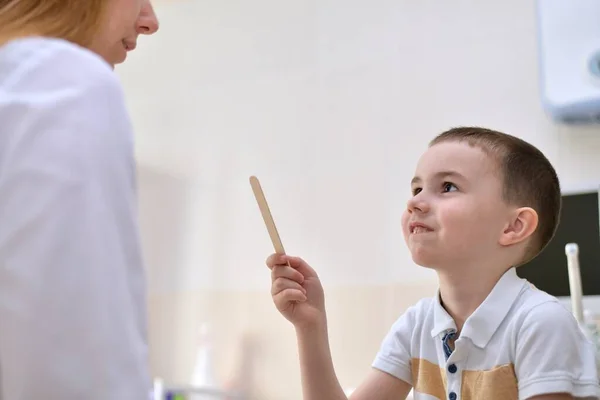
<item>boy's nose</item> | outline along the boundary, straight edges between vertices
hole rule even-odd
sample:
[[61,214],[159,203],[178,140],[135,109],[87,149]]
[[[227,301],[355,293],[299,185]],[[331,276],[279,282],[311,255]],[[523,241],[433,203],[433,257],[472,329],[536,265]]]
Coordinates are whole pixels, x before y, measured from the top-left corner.
[[429,205],[420,194],[417,194],[417,195],[410,198],[407,203],[407,208],[409,212],[416,212],[427,213],[430,209]]

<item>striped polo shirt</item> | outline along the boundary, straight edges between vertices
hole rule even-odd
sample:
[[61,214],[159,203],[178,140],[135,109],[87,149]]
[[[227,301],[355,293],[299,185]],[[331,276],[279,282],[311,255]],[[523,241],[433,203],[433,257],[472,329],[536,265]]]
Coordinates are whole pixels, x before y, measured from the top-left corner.
[[525,280],[518,277],[514,267],[505,273],[485,300],[466,321],[459,336],[455,341],[456,324],[440,303],[439,297],[423,299],[409,309],[396,321],[384,340],[372,366],[412,385],[414,400],[450,399],[520,400],[547,393],[570,393],[576,398],[600,398],[600,392],[594,346],[587,338],[570,312],[553,297],[535,288]]

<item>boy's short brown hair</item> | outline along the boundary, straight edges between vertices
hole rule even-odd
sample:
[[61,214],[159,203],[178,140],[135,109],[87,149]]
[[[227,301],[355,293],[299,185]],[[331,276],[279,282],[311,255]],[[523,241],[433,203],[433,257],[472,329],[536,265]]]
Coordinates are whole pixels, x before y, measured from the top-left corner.
[[561,191],[558,177],[555,170],[549,161],[539,149],[523,140],[508,134],[480,127],[456,127],[441,133],[430,142],[429,147],[444,142],[465,142],[472,146],[480,148],[485,152],[496,158],[498,163],[503,180],[503,197],[506,202],[519,206],[525,206],[533,208],[538,214],[538,226],[533,235],[523,260],[520,264],[528,262],[540,253],[550,241],[554,235],[559,222],[561,206]]

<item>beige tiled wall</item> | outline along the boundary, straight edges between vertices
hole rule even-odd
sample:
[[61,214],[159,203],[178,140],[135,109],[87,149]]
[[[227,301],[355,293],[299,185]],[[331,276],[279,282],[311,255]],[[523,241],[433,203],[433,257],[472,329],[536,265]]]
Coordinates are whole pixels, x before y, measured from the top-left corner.
[[[242,355],[242,344],[249,341],[254,346],[252,359],[245,370],[252,372],[251,385],[253,395],[260,400],[300,400],[300,377],[295,336],[292,326],[275,310],[268,292],[220,291],[202,291],[149,297],[151,361],[154,375],[162,377],[168,382],[187,382],[191,374],[195,355],[195,343],[194,332],[203,320],[211,323],[217,377],[224,384],[239,367]],[[396,318],[409,306],[421,298],[435,293],[435,284],[332,288],[326,292],[331,346],[338,376],[343,387],[355,387],[365,375],[385,334]]]

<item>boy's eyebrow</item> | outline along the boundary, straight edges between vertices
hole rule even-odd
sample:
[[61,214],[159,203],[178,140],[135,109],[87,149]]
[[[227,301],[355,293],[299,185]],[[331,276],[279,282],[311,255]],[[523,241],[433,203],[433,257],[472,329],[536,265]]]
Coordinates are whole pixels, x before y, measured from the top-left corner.
[[[466,180],[466,178],[461,174],[455,171],[440,171],[434,175],[434,178],[438,179],[447,178],[449,177],[461,180]],[[414,184],[419,183],[423,180],[418,176],[416,176],[411,180],[411,184]]]

